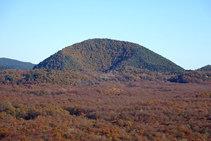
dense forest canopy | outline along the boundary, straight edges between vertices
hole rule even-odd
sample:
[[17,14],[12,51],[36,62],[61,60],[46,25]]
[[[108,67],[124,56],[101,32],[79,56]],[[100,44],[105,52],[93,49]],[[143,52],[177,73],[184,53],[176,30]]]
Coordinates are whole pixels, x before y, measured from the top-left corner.
[[67,141],[71,140],[94,141],[106,141],[110,140],[115,141],[132,141],[193,141],[207,141],[211,140],[211,89],[210,84],[211,72],[204,72],[196,71],[184,73],[181,80],[187,82],[186,84],[178,83],[171,83],[166,80],[173,74],[161,74],[163,73],[131,68],[126,66],[124,71],[118,74],[109,73],[93,72],[76,72],[69,70],[54,70],[46,69],[22,70],[12,69],[0,71],[0,140],[20,140],[24,141],[37,139],[38,140],[62,140]]
[[140,68],[147,69],[152,71],[169,72],[182,72],[185,70],[169,60],[140,45],[133,43],[122,41],[107,39],[91,39],[67,47],[58,52],[36,65],[33,69],[42,68],[48,69],[65,70],[63,69],[70,70],[75,70],[86,71],[88,70],[106,72],[114,70],[122,70],[126,66],[131,66],[136,68]]

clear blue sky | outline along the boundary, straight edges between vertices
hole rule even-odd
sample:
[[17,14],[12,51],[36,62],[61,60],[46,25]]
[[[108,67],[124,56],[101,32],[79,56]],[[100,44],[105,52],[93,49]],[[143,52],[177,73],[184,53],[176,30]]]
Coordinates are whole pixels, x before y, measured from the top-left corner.
[[3,57],[15,59],[22,61],[35,63],[36,64],[65,47],[91,38],[107,38],[132,42],[140,44],[174,62],[178,65],[186,69],[196,69],[211,63],[211,0],[107,0],[103,1],[97,0],[0,0],[0,58]]

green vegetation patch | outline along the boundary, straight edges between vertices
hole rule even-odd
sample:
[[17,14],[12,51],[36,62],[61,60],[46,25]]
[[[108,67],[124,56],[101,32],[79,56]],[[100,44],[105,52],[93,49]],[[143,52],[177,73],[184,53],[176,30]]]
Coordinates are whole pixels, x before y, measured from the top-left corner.
[[90,70],[93,71],[97,71],[106,72],[114,70],[120,70],[126,66],[131,66],[133,67],[147,69],[152,71],[169,72],[177,72],[179,73],[184,71],[184,69],[178,66],[169,60],[155,53],[144,47],[134,43],[127,42],[108,39],[91,39],[67,47],[56,53],[34,67],[34,69],[41,68],[49,69],[64,70],[86,71]]

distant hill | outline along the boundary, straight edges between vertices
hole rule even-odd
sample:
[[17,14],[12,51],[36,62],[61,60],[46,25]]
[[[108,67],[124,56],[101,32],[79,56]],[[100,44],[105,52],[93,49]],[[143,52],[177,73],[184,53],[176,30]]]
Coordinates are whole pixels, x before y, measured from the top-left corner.
[[211,71],[211,65],[207,65],[203,67],[197,70],[201,71]]
[[12,69],[10,67],[0,66],[0,70]]
[[88,70],[95,71],[107,72],[113,70],[121,71],[125,66],[129,66],[137,68],[147,69],[152,71],[169,72],[184,72],[184,69],[167,59],[140,45],[134,43],[122,41],[107,39],[90,39],[79,43],[77,43],[67,47],[56,53],[38,64],[34,66],[34,69],[38,69],[43,68],[48,69],[65,70],[77,70],[84,71]]
[[210,84],[211,80],[211,71],[204,71],[197,70],[193,71],[188,71],[184,73],[180,74],[174,76],[169,79],[170,82],[185,83],[200,83],[209,82]]
[[18,69],[25,70],[32,69],[34,66],[34,64],[26,62],[22,62],[20,61],[7,58],[0,58],[0,65],[3,70],[3,68],[10,69],[8,68],[13,69]]

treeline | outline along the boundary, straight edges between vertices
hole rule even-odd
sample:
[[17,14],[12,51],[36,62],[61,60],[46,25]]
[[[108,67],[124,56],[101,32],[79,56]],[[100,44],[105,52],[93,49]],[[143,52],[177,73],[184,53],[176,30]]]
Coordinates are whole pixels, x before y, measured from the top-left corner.
[[49,83],[56,84],[73,85],[77,85],[77,81],[83,82],[87,84],[87,85],[89,84],[88,79],[87,77],[76,72],[70,71],[61,71],[40,69],[36,69],[34,70],[4,70],[0,71],[0,84],[18,84],[16,85],[25,84],[30,84]]
[[127,66],[126,66],[122,68],[123,69],[110,71],[106,73],[101,73],[94,71],[83,72],[77,71],[79,72],[68,70],[59,71],[61,70],[44,69],[24,70],[16,70],[12,69],[4,70],[0,70],[0,84],[12,85],[29,84],[37,84],[46,83],[66,85],[75,85],[86,86],[98,84],[108,81],[120,82],[122,83],[130,81],[146,80],[155,81],[161,81],[165,82],[169,81],[171,82],[186,83],[204,83],[211,82],[211,72],[194,71],[186,72],[182,74],[174,74],[170,72],[162,72],[150,71],[146,69],[138,68]]

